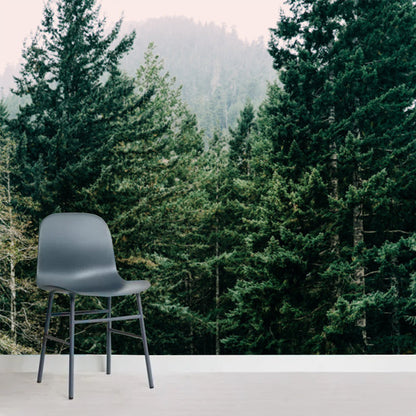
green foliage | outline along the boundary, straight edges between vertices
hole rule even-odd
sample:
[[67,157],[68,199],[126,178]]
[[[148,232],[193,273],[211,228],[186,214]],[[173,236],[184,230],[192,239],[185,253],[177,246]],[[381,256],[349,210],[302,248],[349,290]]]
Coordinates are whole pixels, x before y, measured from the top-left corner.
[[[135,81],[137,94],[144,98],[119,129],[96,182],[86,191],[97,210],[109,223],[112,230],[118,263],[124,276],[131,279],[148,278],[153,286],[145,295],[149,314],[158,318],[148,324],[149,332],[158,340],[153,344],[153,336],[149,335],[149,343],[154,346],[155,353],[180,352],[196,348],[190,344],[198,342],[198,333],[208,332],[209,320],[200,312],[198,297],[202,296],[203,286],[194,287],[206,272],[195,257],[200,250],[198,220],[205,208],[203,194],[198,185],[198,156],[202,151],[202,138],[197,128],[195,118],[181,100],[181,90],[174,87],[175,81],[164,69],[163,61],[155,53],[155,47],[151,44],[146,52],[144,64],[139,67]],[[130,351],[133,343],[128,341],[119,347],[124,351]]]
[[[199,126],[205,131],[206,136],[211,137],[216,130],[225,130],[235,125],[239,113],[248,98],[257,107],[264,98],[268,82],[276,78],[271,63],[271,58],[267,52],[263,39],[250,43],[242,41],[234,31],[228,32],[226,28],[211,24],[202,24],[185,17],[168,17],[139,22],[126,22],[121,29],[124,33],[134,30],[139,33],[129,54],[125,56],[121,62],[121,69],[133,77],[139,65],[144,64],[144,56],[149,43],[154,43],[165,62],[165,66],[177,79],[176,86],[182,85],[182,96],[192,112],[196,114]],[[13,85],[13,76],[18,69],[17,65],[7,67],[0,77],[0,98],[4,93],[4,98],[11,117],[15,117],[19,110],[19,105],[27,104],[20,97],[8,94]]]
[[[133,82],[120,75],[117,66],[123,55],[131,49],[135,34],[128,35],[115,44],[120,29],[121,21],[106,35],[103,21],[99,17],[99,11],[93,0],[77,0],[72,2],[66,1],[50,2],[45,6],[42,24],[30,44],[25,47],[20,77],[16,78],[16,95],[30,99],[12,123],[18,142],[21,188],[25,195],[31,195],[40,206],[40,217],[54,211],[80,209],[80,190],[96,178],[99,163],[111,140],[111,131],[129,109],[124,100],[133,94]],[[128,104],[134,108],[134,100],[130,99]]]
[[[133,45],[134,33],[118,40],[121,21],[107,35],[94,0],[59,1],[47,3],[39,31],[25,49],[16,93],[27,100],[15,119],[10,120],[1,105],[0,204],[0,296],[2,300],[0,350],[7,352],[29,352],[41,324],[35,316],[43,303],[33,293],[33,238],[39,219],[53,211],[80,210],[97,212],[110,224],[118,267],[126,279],[148,279],[153,285],[143,294],[150,349],[155,354],[176,353],[286,353],[415,353],[416,317],[416,200],[416,145],[415,132],[416,60],[416,8],[411,0],[367,1],[290,0],[291,15],[281,17],[268,44],[274,67],[280,73],[282,84],[269,84],[265,101],[258,108],[246,100],[247,88],[238,71],[250,73],[250,67],[234,63],[233,77],[227,79],[223,48],[199,61],[184,47],[186,58],[195,61],[187,70],[197,74],[207,96],[201,105],[210,120],[197,119],[183,102],[194,98],[188,86],[177,87],[171,56],[150,43],[142,61],[133,55],[127,59],[136,72],[133,80],[120,72],[119,63]],[[90,326],[78,347],[81,352],[103,353],[106,335]],[[140,353],[137,341],[114,338],[114,350],[120,353]],[[133,314],[136,308],[133,297],[114,301],[114,314]],[[103,300],[79,298],[77,308],[101,308]],[[230,38],[219,29],[217,39],[229,39],[237,55],[241,53],[234,33]],[[53,332],[66,338],[67,322],[54,322]],[[69,299],[58,296],[55,307],[66,310]],[[204,138],[197,125],[206,124],[210,139]],[[182,49],[170,47],[178,61],[182,61]],[[135,322],[125,324],[126,331],[137,332]],[[30,307],[31,313],[22,324],[22,316]],[[186,37],[186,24],[177,34]],[[167,27],[163,36],[173,38]]]
[[36,296],[33,296],[34,286],[33,280],[25,279],[22,267],[35,257],[35,243],[29,232],[30,224],[30,219],[18,210],[24,207],[30,208],[33,204],[31,198],[23,198],[16,190],[16,185],[13,180],[12,174],[16,167],[16,143],[13,139],[7,125],[8,115],[3,102],[0,102],[0,306],[0,352],[5,353],[34,353],[33,342],[36,338],[36,328],[33,324],[34,318],[31,311],[38,309],[39,303]]
[[[280,70],[284,90],[272,87],[260,114],[259,131],[272,144],[275,173],[268,192],[260,205],[265,225],[258,221],[259,233],[258,252],[264,262],[262,275],[265,287],[274,288],[275,296],[264,296],[266,305],[270,305],[269,298],[280,305],[273,325],[280,325],[279,343],[275,342],[277,329],[270,329],[269,341],[286,352],[361,352],[400,351],[402,343],[407,345],[411,329],[405,322],[406,309],[413,307],[408,289],[413,268],[408,247],[399,238],[414,231],[413,214],[415,205],[401,189],[413,189],[415,182],[412,172],[415,167],[414,112],[411,106],[415,96],[414,54],[416,13],[413,4],[407,1],[387,2],[331,2],[290,1],[293,16],[283,17],[273,31],[269,49],[276,69]],[[241,337],[241,342],[253,345],[256,332],[247,327],[248,340]]]
[[211,138],[216,131],[226,131],[235,125],[241,109],[249,98],[256,107],[264,99],[267,83],[276,78],[263,39],[250,43],[243,42],[234,31],[227,31],[225,27],[209,24],[196,23],[191,19],[183,17],[166,17],[158,19],[152,19],[141,24],[133,23],[129,26],[140,34],[135,41],[134,50],[124,60],[123,67],[129,73],[135,73],[138,63],[143,62],[143,55],[149,42],[153,42],[164,59],[166,68],[176,77],[178,84],[183,86],[183,98],[197,118],[199,126],[205,131],[206,136]]
[[239,119],[237,119],[237,130],[230,128],[229,131],[232,137],[229,144],[230,146],[230,158],[237,166],[239,170],[248,174],[250,173],[249,165],[248,162],[251,157],[251,150],[249,140],[250,133],[254,126],[255,115],[253,105],[248,102],[242,111]]

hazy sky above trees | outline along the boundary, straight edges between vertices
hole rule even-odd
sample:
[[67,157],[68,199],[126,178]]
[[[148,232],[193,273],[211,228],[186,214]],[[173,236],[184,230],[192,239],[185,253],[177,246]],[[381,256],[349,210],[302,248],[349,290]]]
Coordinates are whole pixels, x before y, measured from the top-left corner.
[[[234,28],[242,39],[252,41],[262,36],[268,39],[268,28],[274,27],[285,0],[259,0],[247,2],[239,0],[212,0],[208,2],[197,0],[153,0],[149,2],[134,0],[100,0],[102,12],[107,18],[109,22],[114,22],[124,15],[125,21],[133,20],[140,21],[152,18],[166,16],[186,16],[202,22],[214,22],[221,25],[225,24],[229,29]],[[4,70],[5,66],[9,63],[15,64],[20,58],[24,39],[30,37],[35,31],[41,20],[45,0],[13,0],[13,2],[7,2],[7,7],[3,7],[0,14],[0,72]]]

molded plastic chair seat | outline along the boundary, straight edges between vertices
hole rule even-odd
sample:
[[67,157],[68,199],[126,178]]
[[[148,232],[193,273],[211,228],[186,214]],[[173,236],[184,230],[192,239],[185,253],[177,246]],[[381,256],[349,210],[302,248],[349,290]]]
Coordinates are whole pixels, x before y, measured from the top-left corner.
[[107,225],[103,219],[96,215],[83,213],[60,213],[50,215],[43,220],[40,227],[37,278],[38,287],[50,291],[96,296],[119,296],[140,293],[151,285],[146,280],[130,281],[123,280],[118,273],[115,261],[111,235]]
[[[36,281],[39,288],[49,291],[48,309],[46,319],[37,380],[40,384],[42,379],[47,340],[52,340],[69,346],[69,398],[73,399],[74,381],[74,337],[76,324],[107,323],[107,338],[106,345],[107,359],[106,370],[107,374],[111,374],[111,333],[142,339],[149,384],[149,388],[153,388],[153,380],[147,343],[140,293],[150,287],[150,282],[143,280],[127,281],[121,278],[117,271],[110,232],[104,220],[96,215],[84,213],[60,213],[50,215],[42,221],[39,234],[38,260]],[[111,317],[111,298],[115,296],[122,296],[135,294],[139,314]],[[98,296],[107,297],[107,309],[84,311],[75,311],[75,295]],[[49,335],[50,317],[69,317],[69,343],[65,340]],[[140,324],[141,336],[131,333],[112,328],[112,321],[121,321],[138,319]],[[65,293],[70,295],[70,311],[52,313],[53,297],[55,293]],[[75,315],[87,315],[105,314],[106,318],[80,319],[75,320]]]
[[[75,293],[80,295],[105,297],[122,296],[134,294],[142,292],[150,287],[150,283],[145,280],[131,281],[127,281],[121,278],[117,271],[105,272],[90,271],[88,272],[80,273],[79,280],[72,275],[62,273],[61,278],[64,280],[68,280],[72,277],[73,281],[65,285],[65,287],[50,285],[39,285],[40,288],[49,291],[53,291],[57,293]],[[49,281],[54,276],[48,276],[48,273],[40,274],[41,278]]]

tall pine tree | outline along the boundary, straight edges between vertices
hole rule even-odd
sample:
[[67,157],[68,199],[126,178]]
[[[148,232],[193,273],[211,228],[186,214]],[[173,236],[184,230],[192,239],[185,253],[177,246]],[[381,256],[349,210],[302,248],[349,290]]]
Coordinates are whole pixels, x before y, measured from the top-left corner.
[[81,189],[95,180],[100,170],[101,160],[111,144],[115,124],[136,106],[134,100],[126,100],[133,95],[134,87],[133,81],[122,76],[118,68],[119,61],[132,48],[135,32],[125,36],[117,41],[120,32],[121,20],[107,35],[105,31],[105,20],[99,17],[100,10],[95,0],[51,0],[45,5],[42,22],[35,35],[23,51],[23,62],[20,74],[16,79],[15,93],[19,96],[28,98],[28,102],[21,109],[12,126],[19,140],[18,146],[22,191],[27,195],[31,195],[40,206],[38,216],[42,217],[54,211],[66,211],[83,208]]
[[[235,308],[230,316],[244,325],[249,317],[267,328],[257,339],[247,323],[245,330],[252,337],[251,350],[277,352],[397,352],[411,349],[409,340],[414,331],[408,322],[414,306],[411,297],[412,253],[416,203],[414,199],[416,158],[415,124],[416,12],[414,4],[408,0],[388,1],[289,0],[290,14],[282,14],[276,29],[272,30],[270,49],[275,69],[280,71],[283,90],[272,86],[260,113],[259,130],[264,142],[270,142],[274,167],[273,178],[260,206],[258,232],[253,234],[254,259],[257,259],[258,284],[244,279],[234,291]],[[242,336],[234,338],[236,345],[249,345]]]
[[[307,156],[303,168],[318,168],[324,181],[332,208],[327,213],[326,228],[332,232],[329,249],[333,255],[324,276],[330,273],[334,279],[336,303],[328,312],[330,324],[321,332],[328,348],[335,351],[398,352],[402,327],[405,333],[410,330],[403,320],[405,312],[401,306],[409,295],[409,264],[402,265],[408,272],[386,271],[379,259],[391,244],[398,244],[395,263],[406,257],[406,244],[401,241],[415,231],[414,214],[415,202],[409,199],[409,192],[416,184],[413,173],[415,168],[414,110],[411,106],[415,98],[415,76],[416,9],[411,1],[325,1],[290,1],[292,16],[282,18],[273,35],[270,47],[276,69],[281,69],[284,91],[281,98],[280,113],[290,115],[290,123],[283,122],[274,141],[278,164],[290,166],[294,163],[289,151],[294,141]],[[344,308],[345,301],[354,319],[346,319],[340,328],[334,321]],[[393,296],[390,302],[378,303],[379,296],[388,296]],[[341,336],[345,330],[350,334],[350,341]],[[309,273],[317,269],[310,263]]]
[[[195,118],[188,110],[181,97],[181,89],[175,85],[175,80],[165,71],[162,59],[156,53],[155,46],[151,44],[145,54],[145,63],[139,67],[136,77],[136,94],[142,98],[136,111],[130,114],[127,123],[120,124],[114,139],[114,144],[103,164],[100,175],[94,184],[86,190],[95,208],[109,223],[115,242],[117,261],[123,276],[129,279],[148,278],[153,285],[146,293],[148,309],[154,318],[148,322],[149,343],[155,353],[185,353],[203,349],[204,337],[209,330],[207,320],[202,317],[199,308],[202,286],[200,277],[204,272],[199,264],[200,238],[197,225],[201,210],[205,209],[205,199],[198,183],[199,172],[198,159],[203,149],[202,137],[197,127]],[[137,343],[123,340],[123,344],[115,345],[121,352],[134,351]],[[136,307],[133,301],[126,299],[118,307],[127,311]]]
[[26,277],[26,273],[22,272],[22,264],[34,259],[36,244],[29,234],[30,224],[29,218],[21,213],[23,209],[30,208],[33,204],[31,198],[23,198],[17,191],[17,187],[13,180],[13,174],[16,167],[16,143],[13,139],[7,125],[8,117],[5,107],[0,100],[0,297],[1,301],[0,326],[0,350],[4,353],[25,353],[34,352],[31,346],[36,338],[35,329],[32,325],[30,314],[37,302],[37,297],[33,296],[34,282]]

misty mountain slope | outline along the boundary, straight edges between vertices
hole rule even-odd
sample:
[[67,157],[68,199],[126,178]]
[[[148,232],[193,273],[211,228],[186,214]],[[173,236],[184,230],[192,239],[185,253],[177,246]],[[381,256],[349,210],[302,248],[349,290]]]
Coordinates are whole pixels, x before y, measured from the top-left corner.
[[223,129],[233,125],[240,111],[248,99],[256,106],[264,99],[267,83],[277,77],[272,67],[272,61],[266,49],[265,42],[261,39],[250,44],[241,40],[236,33],[218,25],[196,23],[191,19],[183,17],[169,17],[149,20],[143,23],[126,22],[123,29],[127,32],[135,29],[137,33],[134,49],[124,61],[125,69],[132,74],[143,61],[143,55],[150,41],[156,45],[156,52],[164,61],[165,67],[183,88],[183,97],[196,114],[201,125],[210,135],[215,128]]
[[[267,82],[276,79],[276,73],[272,67],[272,60],[267,51],[265,41],[260,39],[256,42],[248,43],[241,40],[236,33],[218,25],[196,23],[191,19],[183,17],[166,17],[139,22],[124,22],[122,26],[123,34],[136,30],[136,37],[134,48],[122,63],[123,69],[131,75],[135,74],[140,65],[144,63],[144,54],[150,42],[156,44],[155,53],[163,59],[165,68],[177,81],[177,86],[182,85],[183,99],[197,116],[199,124],[205,131],[207,135],[211,135],[215,129],[225,129],[234,125],[240,111],[249,99],[256,107],[265,98]],[[20,99],[10,95],[10,90],[13,86],[13,75],[18,75],[19,65],[9,65],[0,76],[0,91],[12,116],[17,112]]]

